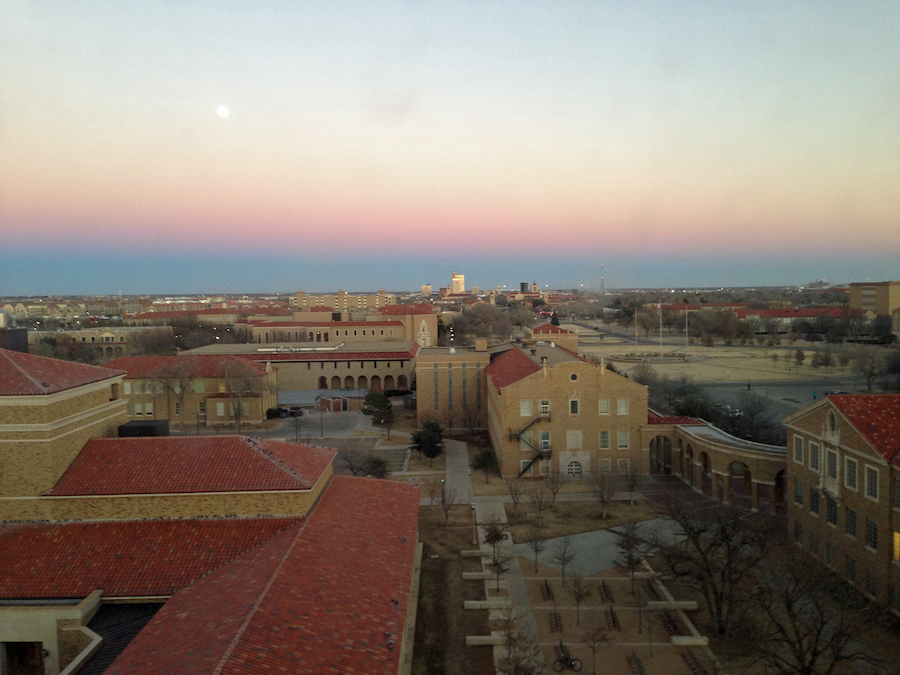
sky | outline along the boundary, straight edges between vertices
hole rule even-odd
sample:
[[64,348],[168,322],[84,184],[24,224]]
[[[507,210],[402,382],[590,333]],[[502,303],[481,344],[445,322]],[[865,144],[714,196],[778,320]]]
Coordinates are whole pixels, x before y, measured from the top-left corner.
[[581,2],[349,1],[309,2],[4,0],[0,5],[0,294],[221,293],[401,289],[449,285],[453,270],[485,289],[533,281],[551,288],[600,288],[611,288],[799,285],[821,278],[838,283],[900,278],[900,2],[880,2]]

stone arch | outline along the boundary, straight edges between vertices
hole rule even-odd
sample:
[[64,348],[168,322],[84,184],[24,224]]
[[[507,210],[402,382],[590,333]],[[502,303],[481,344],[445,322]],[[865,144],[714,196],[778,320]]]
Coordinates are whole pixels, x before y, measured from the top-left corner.
[[331,378],[331,388],[334,389],[340,389],[341,387],[341,378],[336,375]]
[[752,507],[752,473],[748,465],[740,461],[734,461],[729,465],[730,489],[729,500],[733,505],[748,509]]
[[327,380],[326,376],[320,376],[318,379],[318,388],[321,389],[327,389],[328,387]]
[[583,467],[581,463],[577,461],[572,461],[568,463],[566,470],[568,477],[573,478],[581,478],[583,475]]
[[349,375],[344,378],[344,388],[347,389],[353,389],[354,387],[354,378]]
[[684,476],[692,486],[695,484],[694,458],[694,454],[692,446],[688,444],[685,451],[684,464]]
[[316,340],[315,340],[317,343],[322,341],[322,333],[321,331],[317,331],[316,334]]
[[390,390],[394,389],[394,379],[392,375],[386,375],[384,379],[384,390]]
[[701,451],[698,457],[700,465],[700,485],[702,493],[708,496],[713,496],[713,484],[711,472],[711,465],[710,458],[707,452]]
[[408,380],[406,375],[399,375],[398,378],[397,388],[401,390],[408,390]]
[[374,375],[371,377],[370,388],[374,391],[382,391],[381,383],[381,379],[379,375]]
[[324,333],[324,342],[329,342],[329,333],[330,332],[326,331]]
[[650,473],[655,474],[671,474],[672,470],[672,444],[670,438],[660,435],[653,438],[650,443]]
[[368,382],[367,377],[363,375],[364,376],[359,376],[357,382],[357,388],[361,389],[365,389],[368,388]]
[[784,510],[786,505],[786,477],[784,468],[776,473],[774,484],[773,505],[776,510]]

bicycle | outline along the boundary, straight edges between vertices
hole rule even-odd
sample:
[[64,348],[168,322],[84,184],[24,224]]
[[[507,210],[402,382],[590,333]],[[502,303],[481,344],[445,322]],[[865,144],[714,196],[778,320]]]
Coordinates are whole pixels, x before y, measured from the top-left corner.
[[556,672],[561,672],[564,670],[571,670],[575,672],[580,672],[583,666],[582,661],[572,657],[570,653],[561,640],[556,650],[558,658],[553,662],[553,670]]

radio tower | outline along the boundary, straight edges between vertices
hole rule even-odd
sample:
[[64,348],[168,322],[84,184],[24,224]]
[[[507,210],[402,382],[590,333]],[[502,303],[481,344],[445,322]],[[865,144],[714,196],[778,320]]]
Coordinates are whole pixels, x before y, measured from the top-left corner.
[[604,265],[605,264],[601,263],[601,294],[605,294],[605,286],[604,269]]

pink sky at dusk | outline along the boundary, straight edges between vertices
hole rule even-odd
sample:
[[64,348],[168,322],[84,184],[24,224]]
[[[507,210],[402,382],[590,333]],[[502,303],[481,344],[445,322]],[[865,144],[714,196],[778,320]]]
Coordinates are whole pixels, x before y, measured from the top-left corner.
[[9,255],[45,247],[95,252],[99,257],[135,249],[156,252],[341,256],[515,256],[539,252],[564,258],[596,250],[631,256],[765,254],[790,248],[811,259],[848,253],[883,262],[900,252],[900,6],[887,2],[855,4],[764,3],[730,7],[698,3],[611,5],[593,3],[383,4],[377,12],[363,2],[255,7],[239,2],[161,6],[151,3],[50,4],[12,1],[0,11],[0,229]]

